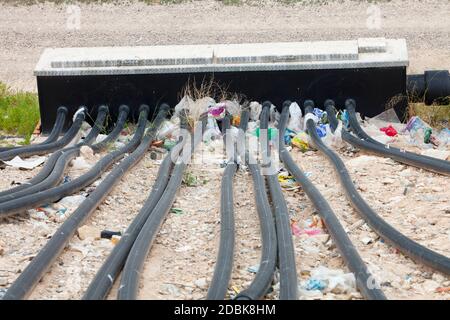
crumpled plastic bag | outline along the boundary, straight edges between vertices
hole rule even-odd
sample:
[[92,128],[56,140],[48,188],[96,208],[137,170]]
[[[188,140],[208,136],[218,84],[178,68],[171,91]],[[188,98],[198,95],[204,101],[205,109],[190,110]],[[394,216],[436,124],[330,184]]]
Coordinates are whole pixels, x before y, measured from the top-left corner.
[[256,121],[259,120],[260,115],[262,110],[262,105],[259,103],[255,101],[252,101],[249,106],[250,108],[250,114],[249,116],[250,120]]
[[299,131],[291,140],[291,144],[296,147],[300,149],[303,152],[307,151],[309,148],[310,143],[308,134],[305,134],[307,133],[303,131]]
[[287,127],[290,130],[297,132],[302,130],[302,112],[300,107],[296,102],[292,102],[289,108],[290,117],[289,120]]
[[216,139],[221,138],[222,134],[215,118],[211,116],[209,116],[207,120],[207,123],[205,131],[203,134],[203,141],[205,142],[209,142]]
[[331,130],[330,126],[326,124],[326,134],[322,139],[322,140],[327,146],[336,150],[343,148],[345,144],[342,139],[342,131],[343,125],[342,121],[338,121],[338,125],[334,132],[334,134]]
[[342,293],[349,293],[356,292],[356,281],[355,277],[353,273],[344,273],[344,271],[339,269],[330,269],[324,266],[320,266],[311,271],[311,276],[308,281],[314,280],[319,281],[325,286],[321,291],[323,292]]
[[270,108],[270,122],[272,126],[277,127],[281,116],[275,105],[272,104]]
[[15,156],[12,160],[8,161],[1,161],[4,163],[10,166],[22,169],[26,169],[30,170],[40,165],[46,161],[47,157],[43,156],[41,157],[37,157],[29,158],[26,160],[21,159],[20,156]]

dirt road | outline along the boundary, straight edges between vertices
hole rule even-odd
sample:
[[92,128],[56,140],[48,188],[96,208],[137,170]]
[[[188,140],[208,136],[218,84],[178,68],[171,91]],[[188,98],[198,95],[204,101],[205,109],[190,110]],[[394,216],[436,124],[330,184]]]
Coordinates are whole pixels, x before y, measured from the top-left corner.
[[[65,4],[55,5],[50,3],[28,6],[15,6],[0,3],[0,80],[20,89],[36,90],[33,70],[43,49],[47,47],[148,45],[168,44],[223,43],[354,39],[358,37],[372,37],[407,38],[410,57],[410,72],[419,72],[425,69],[450,69],[450,18],[450,0],[432,0],[425,1],[407,0],[396,0],[375,5],[365,1],[349,1],[342,3],[332,2],[325,5],[283,5],[269,0],[259,5],[226,6],[216,1],[205,0],[173,5],[147,5],[142,3],[122,4],[81,4],[74,8]],[[79,30],[76,16],[79,11]]]

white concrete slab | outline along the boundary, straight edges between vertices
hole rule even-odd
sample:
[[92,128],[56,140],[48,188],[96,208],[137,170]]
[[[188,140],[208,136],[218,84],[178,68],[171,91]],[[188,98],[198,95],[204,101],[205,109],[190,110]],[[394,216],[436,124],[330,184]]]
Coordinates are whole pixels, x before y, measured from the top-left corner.
[[271,43],[216,45],[160,46],[134,47],[67,48],[46,49],[42,55],[35,69],[36,76],[92,75],[141,74],[215,72],[248,71],[293,70],[328,69],[361,68],[407,66],[408,62],[406,43],[405,39],[391,40],[381,38],[346,41]]

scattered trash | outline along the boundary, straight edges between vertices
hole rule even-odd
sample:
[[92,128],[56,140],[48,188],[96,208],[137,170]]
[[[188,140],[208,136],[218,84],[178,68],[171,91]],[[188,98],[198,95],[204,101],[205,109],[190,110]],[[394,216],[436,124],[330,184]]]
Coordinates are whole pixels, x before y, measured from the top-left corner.
[[360,239],[362,243],[365,243],[363,244],[367,245],[373,242],[375,240],[370,237],[366,237],[368,236],[364,237],[363,237]]
[[298,132],[302,130],[302,113],[301,109],[297,103],[293,102],[289,107],[290,118],[288,123],[287,128],[288,129],[293,132]]
[[31,159],[25,160],[21,159],[18,155],[11,160],[9,161],[2,161],[6,164],[13,167],[17,168],[30,170],[35,168],[45,162],[46,158],[45,156],[39,157],[35,157]]
[[113,235],[111,238],[111,242],[115,245],[119,243],[121,238],[121,236],[119,235]]
[[303,131],[302,131],[298,133],[292,138],[291,143],[294,146],[298,148],[303,152],[309,150],[309,145],[308,140],[309,142],[309,136]]
[[195,286],[201,289],[203,289],[207,288],[208,285],[207,280],[206,278],[201,278],[194,281]]
[[436,292],[441,293],[443,293],[450,292],[450,287],[438,287],[437,289],[436,287]]
[[283,188],[289,191],[295,190],[300,188],[301,186],[297,183],[293,177],[293,176],[281,174],[278,175],[278,180],[282,188]]
[[100,234],[100,237],[106,239],[111,239],[113,235],[120,236],[123,234],[119,231],[114,231],[106,230],[102,230]]
[[158,132],[157,137],[158,140],[162,140],[167,137],[177,136],[174,133],[174,132],[179,130],[178,128],[178,124],[168,120],[167,120],[163,122]]
[[327,124],[317,124],[316,129],[316,131],[319,137],[322,138],[326,136],[327,134],[327,127],[329,127],[329,125]]
[[319,290],[321,291],[325,289],[327,285],[324,281],[316,279],[309,279],[306,284],[305,289],[309,291],[314,290]]
[[261,266],[257,265],[253,265],[255,266],[248,267],[247,270],[248,271],[251,273],[255,273],[255,274],[259,271],[259,267]]
[[250,114],[249,116],[250,120],[254,121],[258,121],[262,110],[262,105],[259,103],[255,101],[254,101],[249,104],[250,109]]
[[162,147],[164,145],[164,141],[162,140],[157,140],[153,142],[151,146],[154,147]]
[[180,208],[171,208],[170,212],[176,214],[176,215],[180,215],[184,213],[184,211]]
[[71,208],[78,207],[86,198],[85,196],[81,195],[75,195],[71,196],[68,196],[62,199],[57,203],[67,208]]
[[272,125],[275,127],[277,127],[281,116],[279,112],[276,108],[276,106],[272,104],[270,108],[270,117],[269,117],[271,125]]
[[222,134],[215,118],[210,116],[208,118],[205,132],[203,134],[203,141],[207,143],[213,140],[218,139],[222,136]]
[[103,141],[107,138],[107,135],[105,134],[99,134],[96,138],[95,143],[99,143]]
[[169,151],[178,143],[175,140],[171,139],[165,139],[164,141],[163,148]]
[[72,180],[70,176],[66,175],[67,176],[64,176],[62,183],[63,184],[70,182]]
[[226,113],[226,104],[222,102],[210,107],[208,110],[208,114],[215,119],[221,120],[222,119],[223,119]]
[[387,127],[380,128],[380,131],[384,132],[387,136],[392,137],[396,136],[398,134],[396,129],[391,125],[390,125]]
[[323,266],[320,266],[311,271],[311,276],[308,280],[302,287],[306,289],[309,285],[313,286],[317,286],[322,292],[343,293],[351,293],[356,291],[356,281],[355,277],[353,273],[344,273],[344,271],[339,269],[330,269]]
[[298,291],[300,300],[309,299],[319,299],[323,298],[323,293],[319,290],[307,290],[300,287],[299,287]]
[[101,235],[101,231],[96,228],[91,226],[85,225],[77,229],[78,236],[80,240],[91,239],[97,240],[100,239]]
[[313,236],[321,234],[323,234],[323,230],[319,228],[314,227],[312,228],[305,228],[303,229],[299,227],[297,221],[291,219],[291,230],[293,235],[298,236],[305,234],[309,236]]

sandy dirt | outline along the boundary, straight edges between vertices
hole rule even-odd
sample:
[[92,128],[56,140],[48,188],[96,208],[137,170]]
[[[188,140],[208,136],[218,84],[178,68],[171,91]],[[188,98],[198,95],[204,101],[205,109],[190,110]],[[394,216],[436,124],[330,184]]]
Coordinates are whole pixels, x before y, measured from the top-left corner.
[[[0,79],[16,88],[36,90],[33,70],[44,48],[51,47],[70,47],[179,44],[226,43],[284,41],[341,40],[369,37],[407,38],[410,58],[410,72],[421,72],[425,69],[450,69],[450,18],[450,2],[437,0],[410,0],[406,1],[396,0],[377,4],[377,9],[370,9],[371,3],[364,1],[330,1],[325,5],[284,5],[271,1],[256,5],[226,6],[216,1],[206,0],[173,5],[148,5],[141,3],[113,4],[80,4],[80,29],[69,29],[71,13],[66,5],[56,5],[49,3],[27,6],[13,6],[0,3]],[[373,13],[379,9],[380,25],[371,24]]]

